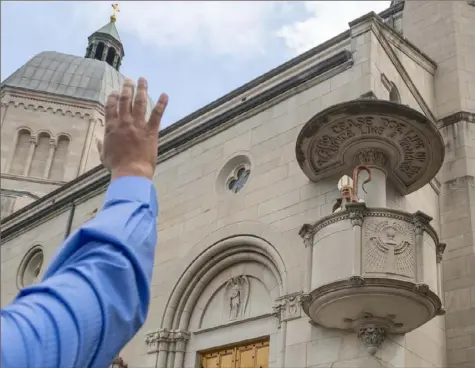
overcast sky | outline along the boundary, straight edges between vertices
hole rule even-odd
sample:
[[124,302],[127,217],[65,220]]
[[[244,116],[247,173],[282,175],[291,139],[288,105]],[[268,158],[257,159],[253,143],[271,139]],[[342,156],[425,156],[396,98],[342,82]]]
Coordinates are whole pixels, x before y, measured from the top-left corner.
[[[155,100],[163,90],[170,95],[170,102],[163,126],[167,126],[197,109],[297,55],[327,40],[348,28],[348,22],[371,11],[380,12],[389,6],[390,1],[258,1],[240,2],[236,1],[184,2],[175,1],[139,2],[119,2],[120,8],[116,24],[125,48],[125,56],[121,69],[122,74],[136,79],[141,75],[149,80],[149,93]],[[112,2],[63,2],[57,1],[43,2],[1,1],[1,81],[6,78],[28,60],[41,51],[54,51],[83,56],[86,49],[88,36],[109,21]]]

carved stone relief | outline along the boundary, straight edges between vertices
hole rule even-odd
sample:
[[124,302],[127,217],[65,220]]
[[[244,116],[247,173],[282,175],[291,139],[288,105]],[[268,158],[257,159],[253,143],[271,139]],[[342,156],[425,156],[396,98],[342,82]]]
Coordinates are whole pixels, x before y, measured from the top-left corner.
[[368,273],[393,273],[412,278],[414,278],[416,265],[415,260],[415,240],[414,231],[410,224],[402,221],[371,218],[364,220],[364,271]]
[[159,344],[163,342],[164,343],[178,342],[179,341],[186,342],[190,339],[190,334],[188,331],[178,330],[169,330],[164,328],[157,331],[146,334],[145,339],[145,343],[147,347],[149,353],[153,353],[159,350]]
[[442,138],[434,125],[420,113],[405,106],[387,101],[362,99],[333,106],[313,117],[304,127],[298,136],[296,153],[299,164],[306,175],[314,182],[338,174],[343,174],[362,161],[366,164],[370,162],[387,170],[389,178],[404,195],[418,189],[429,182],[437,172],[442,164],[444,147]]
[[389,164],[389,159],[385,152],[381,150],[377,149],[370,148],[366,148],[359,151],[357,155],[358,163],[362,165],[367,165],[371,166],[373,165],[385,168]]
[[394,118],[367,116],[363,116],[355,118],[348,118],[337,121],[327,127],[316,140],[313,149],[313,154],[317,157],[316,164],[319,166],[325,166],[335,161],[336,157],[339,153],[340,147],[348,140],[356,136],[367,135],[376,135],[396,141],[403,150],[404,160],[400,163],[399,168],[407,177],[410,180],[420,172],[424,163],[427,159],[427,153],[424,151],[428,143],[421,133],[415,129]]
[[250,284],[249,280],[247,276],[239,276],[233,278],[227,282],[225,292],[225,302],[224,304],[229,317],[228,318],[229,321],[234,321],[243,317],[245,313],[249,297],[250,289]]
[[278,318],[279,326],[283,321],[287,321],[299,318],[301,317],[301,310],[302,312],[301,304],[304,298],[304,294],[300,292],[295,293],[283,296],[277,299],[274,308],[274,315]]

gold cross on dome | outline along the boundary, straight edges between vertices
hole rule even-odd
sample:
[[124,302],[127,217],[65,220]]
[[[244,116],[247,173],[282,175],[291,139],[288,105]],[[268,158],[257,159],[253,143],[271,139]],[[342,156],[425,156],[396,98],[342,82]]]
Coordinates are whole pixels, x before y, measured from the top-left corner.
[[113,9],[113,13],[111,17],[111,21],[115,22],[116,18],[116,15],[119,11],[120,13],[119,4],[115,3],[117,4],[111,4],[111,5]]

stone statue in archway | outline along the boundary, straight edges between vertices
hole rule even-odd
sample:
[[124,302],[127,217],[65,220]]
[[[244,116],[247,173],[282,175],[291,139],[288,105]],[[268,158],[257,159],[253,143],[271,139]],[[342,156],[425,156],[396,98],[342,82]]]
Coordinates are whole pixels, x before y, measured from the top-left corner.
[[236,320],[244,315],[249,295],[249,279],[245,276],[232,277],[233,278],[227,282],[226,287],[226,297],[229,304],[229,321]]

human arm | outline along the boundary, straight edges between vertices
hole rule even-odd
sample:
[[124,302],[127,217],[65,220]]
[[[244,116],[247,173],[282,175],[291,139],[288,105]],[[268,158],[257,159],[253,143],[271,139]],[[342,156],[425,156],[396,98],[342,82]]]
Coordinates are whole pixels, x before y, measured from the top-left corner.
[[157,235],[156,227],[157,205],[155,190],[150,180],[138,177],[122,177],[115,180],[108,189],[103,209],[90,221],[73,234],[64,244],[47,270],[41,283],[22,290],[14,303],[2,311],[2,367],[107,367],[122,348],[135,334],[143,324],[147,315],[149,303],[149,287],[152,273]]
[[110,94],[105,110],[105,127],[104,144],[97,144],[103,165],[110,170],[112,183],[108,189],[104,207],[94,219],[80,228],[63,245],[47,270],[41,283],[21,291],[14,303],[1,311],[2,340],[1,351],[3,368],[18,367],[65,367],[107,367],[125,344],[133,337],[146,318],[149,302],[149,287],[155,254],[157,205],[155,191],[151,181],[156,164],[160,121],[169,99],[162,94],[149,119],[145,121],[147,101],[147,82],[141,77],[138,88],[133,104],[134,86],[129,78],[125,81],[121,96],[116,93]]

